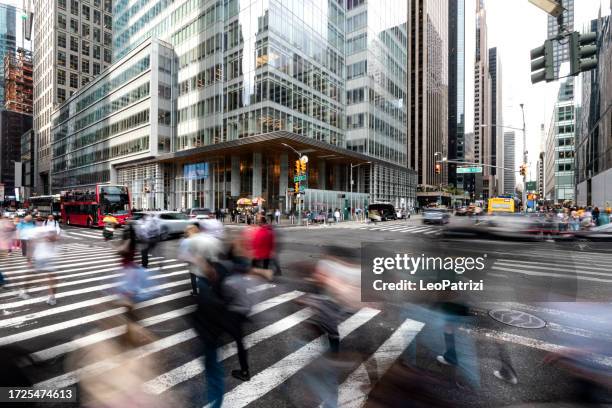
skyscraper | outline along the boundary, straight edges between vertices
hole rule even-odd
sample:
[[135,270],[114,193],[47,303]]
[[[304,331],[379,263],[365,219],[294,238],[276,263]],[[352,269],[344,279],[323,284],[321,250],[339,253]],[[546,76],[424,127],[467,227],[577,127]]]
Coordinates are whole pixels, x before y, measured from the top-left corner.
[[515,169],[517,168],[515,160],[515,143],[516,139],[514,131],[505,131],[503,134],[503,159],[502,164],[503,170],[500,169],[500,172],[503,172],[503,185],[500,185],[499,192],[501,194],[507,195],[514,194],[516,183],[516,176]]
[[0,4],[0,61],[3,61],[0,65],[0,108],[4,108],[4,85],[5,81],[4,66],[4,57],[7,53],[11,54],[15,53],[17,43],[16,20],[16,8],[13,6],[5,4]]
[[[501,60],[499,56],[497,47],[489,48],[489,62],[488,66],[490,78],[490,117],[487,121],[487,125],[490,129],[489,152],[485,162],[493,166],[500,166],[504,156],[503,131],[502,80],[502,73]],[[488,190],[488,196],[490,197],[500,193],[504,187],[504,172],[495,167],[490,167],[490,177],[485,179],[483,190]]]
[[[569,46],[568,41],[553,41],[553,52],[554,70],[555,78],[558,78],[559,74],[559,68],[562,63],[569,60]],[[563,24],[566,30],[570,32],[574,30],[574,0],[561,0],[564,10],[562,14],[563,18]],[[548,38],[556,37],[559,33],[559,26],[557,18],[548,15],[547,26],[547,32]]]
[[447,2],[432,0],[415,0],[410,2],[408,13],[408,70],[410,77],[408,83],[408,165],[418,172],[418,183],[421,188],[419,200],[422,204],[432,199],[437,199],[440,195],[428,194],[427,190],[438,190],[441,185],[447,184],[448,174],[443,167],[440,175],[435,172],[435,163],[448,155],[448,79],[448,44],[449,14]]
[[[491,135],[494,130],[490,125],[491,111],[491,96],[490,92],[491,88],[491,78],[488,65],[489,61],[487,41],[487,33],[486,12],[484,0],[476,0],[476,39],[474,73],[474,153],[475,161],[482,164],[490,165],[491,151]],[[476,199],[486,199],[489,194],[489,190],[491,171],[490,167],[485,166],[483,169],[483,174],[476,177],[475,196]]]
[[51,152],[51,111],[60,103],[64,101],[83,85],[87,83],[109,65],[112,59],[112,0],[33,0],[34,4],[34,129],[37,140],[37,152],[35,185],[38,193],[48,193]]
[[12,111],[30,114],[30,116],[33,112],[33,69],[32,56],[30,51],[23,48],[18,48],[15,53],[9,53],[5,54],[3,64],[4,64],[5,82],[4,90],[5,104],[5,108]]
[[562,204],[566,201],[575,201],[575,142],[576,120],[574,93],[574,78],[567,78],[560,86],[547,136],[544,174],[545,192],[545,199],[553,202]]
[[[449,42],[448,71],[449,77],[448,106],[448,156],[449,160],[465,161],[465,142],[464,138],[465,128],[465,0],[449,0],[449,30],[448,34]],[[466,188],[463,174],[456,174],[456,164],[448,163],[448,183],[458,188]]]
[[[413,205],[417,177],[406,166],[406,12],[394,1],[376,2],[374,8],[364,1],[257,1],[179,0],[170,8],[135,0],[115,3],[113,43],[114,61],[109,69],[74,95],[53,113],[53,190],[86,189],[98,183],[128,185],[134,205],[140,208],[234,208],[241,197],[263,197],[268,208],[296,209],[296,193],[300,193],[305,209],[362,208],[370,202],[388,201],[399,207]],[[299,155],[308,155],[308,174],[303,174],[292,165]]]

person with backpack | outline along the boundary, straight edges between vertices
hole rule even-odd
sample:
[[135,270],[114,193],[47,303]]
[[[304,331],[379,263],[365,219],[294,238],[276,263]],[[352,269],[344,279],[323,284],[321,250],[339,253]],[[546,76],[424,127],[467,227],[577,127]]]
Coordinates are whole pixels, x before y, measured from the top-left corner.
[[141,263],[144,268],[148,268],[149,255],[155,248],[159,242],[160,232],[159,222],[154,215],[146,215],[139,231],[138,238],[141,243]]

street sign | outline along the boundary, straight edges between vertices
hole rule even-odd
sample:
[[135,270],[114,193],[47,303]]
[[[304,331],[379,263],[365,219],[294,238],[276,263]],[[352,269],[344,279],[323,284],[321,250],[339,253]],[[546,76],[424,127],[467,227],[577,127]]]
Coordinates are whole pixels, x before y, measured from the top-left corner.
[[535,192],[536,190],[536,181],[528,181],[526,184],[526,190],[528,191]]
[[305,174],[301,174],[303,175],[294,176],[294,182],[306,181],[307,180],[307,176]]
[[476,173],[480,173],[484,172],[482,166],[468,166],[466,167],[457,167],[456,170],[457,174]]

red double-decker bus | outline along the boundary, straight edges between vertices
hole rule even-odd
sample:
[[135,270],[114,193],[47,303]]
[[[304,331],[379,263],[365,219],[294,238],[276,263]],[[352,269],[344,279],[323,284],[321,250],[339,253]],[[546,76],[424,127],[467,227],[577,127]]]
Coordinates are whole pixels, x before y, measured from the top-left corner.
[[110,214],[115,217],[120,224],[124,224],[131,215],[131,208],[128,188],[124,186],[112,185],[96,185],[95,190],[73,190],[62,192],[61,197],[61,214],[63,222],[69,225],[77,225],[91,227],[103,227],[103,217]]

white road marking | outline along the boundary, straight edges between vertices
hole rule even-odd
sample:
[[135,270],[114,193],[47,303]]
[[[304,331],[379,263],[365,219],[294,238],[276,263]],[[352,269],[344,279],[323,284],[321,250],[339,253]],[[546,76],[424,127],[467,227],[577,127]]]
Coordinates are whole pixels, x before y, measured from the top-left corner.
[[535,271],[521,270],[494,266],[490,269],[506,271],[520,274],[532,276],[555,277],[569,279],[575,279],[594,282],[612,283],[612,280],[608,279],[594,278],[584,276],[576,275],[569,275],[554,273],[539,272]]
[[[126,352],[114,357],[97,362],[39,383],[34,386],[41,388],[61,388],[74,384],[81,378],[85,376],[93,376],[112,369],[128,360],[140,359],[174,346],[197,337],[197,332],[193,329],[188,329]],[[313,313],[305,308],[296,313],[266,327],[257,332],[245,337],[245,347],[252,347],[252,342],[258,343],[274,335],[275,331],[284,331],[309,317]],[[178,310],[166,313],[166,320],[190,313],[195,310],[195,306],[188,306]],[[235,342],[220,347],[222,355],[226,354],[225,359],[237,353]],[[149,326],[163,320],[158,319],[154,322],[149,322],[145,320],[141,321],[143,326]],[[111,334],[120,335],[120,329],[113,328]],[[262,311],[267,309],[265,301],[260,303]],[[151,385],[155,378],[146,384],[147,389],[152,390]],[[247,343],[247,338],[251,338],[250,343]],[[277,304],[278,300],[272,302]]]
[[370,375],[374,374],[374,382],[381,379],[383,376],[413,340],[423,327],[423,323],[409,319],[406,319],[378,349],[363,363],[354,371],[347,378],[339,387],[338,392],[338,406],[345,408],[358,408],[363,406],[367,399],[369,393],[373,387],[373,381],[370,380]]
[[[243,407],[258,399],[272,390],[323,354],[327,348],[327,340],[326,335],[323,335],[314,340],[252,377],[250,381],[242,383],[224,395],[223,406],[227,408]],[[364,308],[339,325],[340,339],[344,338],[370,320],[381,311],[368,308]],[[210,403],[205,407],[211,407]]]
[[533,262],[514,260],[505,260],[497,260],[494,265],[508,266],[512,266],[538,269],[549,270],[553,269],[559,271],[571,273],[579,273],[587,275],[601,276],[605,276],[609,277],[610,273],[593,272],[586,269],[601,271],[601,268],[591,268],[583,266],[579,268],[561,268],[558,264],[547,265],[541,262]]
[[[481,338],[507,342],[554,353],[563,353],[573,350],[569,347],[545,342],[541,340],[526,337],[509,333],[493,330],[481,328],[471,328],[461,327],[460,330],[481,337]],[[612,367],[612,357],[594,354],[585,354],[585,358],[594,363],[608,367]]]

